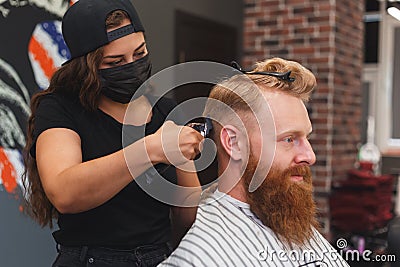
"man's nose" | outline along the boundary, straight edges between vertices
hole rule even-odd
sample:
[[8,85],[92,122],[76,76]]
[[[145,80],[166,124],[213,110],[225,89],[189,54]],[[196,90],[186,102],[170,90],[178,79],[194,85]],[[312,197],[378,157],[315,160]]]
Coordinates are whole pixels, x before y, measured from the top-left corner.
[[302,143],[298,148],[297,154],[295,158],[295,163],[298,164],[302,164],[313,165],[316,161],[316,157],[311,145],[307,138]]

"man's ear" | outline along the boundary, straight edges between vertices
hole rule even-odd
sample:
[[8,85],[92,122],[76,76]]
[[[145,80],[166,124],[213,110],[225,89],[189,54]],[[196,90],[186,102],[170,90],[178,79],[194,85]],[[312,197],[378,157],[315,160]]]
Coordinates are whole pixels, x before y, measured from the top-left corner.
[[225,151],[232,159],[233,160],[241,160],[243,151],[241,151],[241,134],[237,128],[231,125],[226,125],[221,129],[220,136],[220,141],[221,145]]

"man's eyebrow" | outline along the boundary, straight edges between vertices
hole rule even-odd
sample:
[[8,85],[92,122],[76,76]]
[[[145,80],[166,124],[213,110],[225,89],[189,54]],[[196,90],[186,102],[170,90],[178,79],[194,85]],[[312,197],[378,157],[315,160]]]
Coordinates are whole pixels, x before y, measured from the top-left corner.
[[[109,58],[119,58],[125,56],[123,55],[111,55],[103,57],[104,59]],[[138,46],[134,51],[135,52],[136,52],[145,46],[147,44],[144,42]]]
[[[283,131],[279,133],[276,133],[277,138],[278,136],[293,135],[300,135],[305,133],[303,131],[293,130],[285,130],[287,131]],[[308,130],[310,131],[305,132],[306,134],[306,136],[310,136],[312,133],[312,129]]]
[[302,132],[298,131],[292,130],[285,130],[287,131],[283,131],[279,133],[276,133],[277,136],[281,136],[288,135],[298,134]]

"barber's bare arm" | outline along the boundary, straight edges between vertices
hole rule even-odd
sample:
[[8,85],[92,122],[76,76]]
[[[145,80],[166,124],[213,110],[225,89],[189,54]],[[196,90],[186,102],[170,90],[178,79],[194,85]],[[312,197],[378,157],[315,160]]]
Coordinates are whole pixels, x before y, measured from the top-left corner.
[[172,214],[174,217],[175,222],[179,224],[184,227],[190,227],[194,221],[197,211],[197,206],[199,202],[202,191],[198,176],[195,170],[194,163],[190,162],[192,166],[193,171],[187,171],[177,168],[178,185],[183,187],[187,190],[179,190],[180,195],[176,196],[177,202],[183,204],[179,206],[174,206],[172,209]]
[[[82,163],[81,139],[76,132],[63,128],[55,128],[44,131],[37,139],[36,151],[38,170],[45,191],[49,199],[58,211],[62,213],[78,213],[94,208],[108,201],[133,180],[154,164],[162,162],[170,163],[164,155],[162,141],[167,142],[162,137],[162,132],[171,138],[176,138],[172,132],[177,131],[178,126],[171,122],[166,122],[156,133],[143,138],[125,148],[125,153],[129,154],[129,169],[126,162],[123,149],[106,156]],[[196,131],[186,128],[184,134],[179,139],[179,149],[185,157],[192,159],[198,152],[198,144],[201,139]],[[178,161],[181,159],[172,159]]]

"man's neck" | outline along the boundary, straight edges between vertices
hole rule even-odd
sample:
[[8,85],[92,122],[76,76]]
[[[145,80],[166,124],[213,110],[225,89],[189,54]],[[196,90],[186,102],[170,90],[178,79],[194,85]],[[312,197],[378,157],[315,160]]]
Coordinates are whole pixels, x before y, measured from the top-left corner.
[[236,186],[230,191],[227,194],[236,199],[242,202],[247,203],[247,198],[245,196],[245,189],[242,184],[243,183],[241,183]]
[[240,178],[236,178],[241,176],[240,175],[240,171],[237,171],[226,169],[222,175],[220,175],[218,187],[218,190],[242,202],[247,203],[246,192],[246,190],[243,184],[243,180]]

